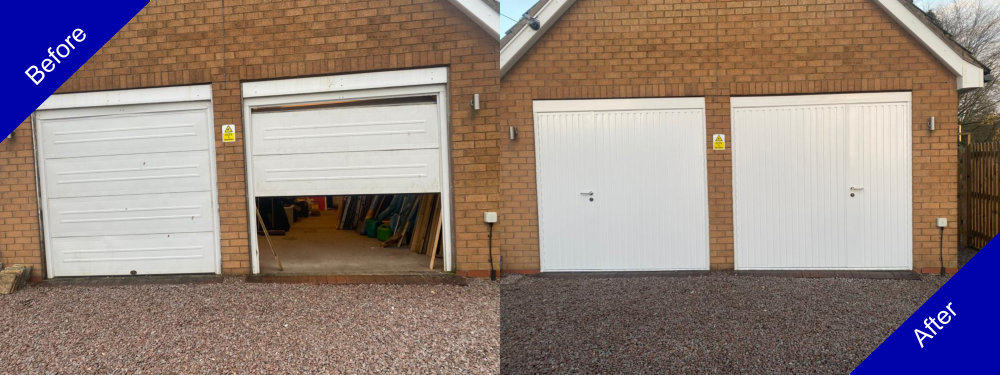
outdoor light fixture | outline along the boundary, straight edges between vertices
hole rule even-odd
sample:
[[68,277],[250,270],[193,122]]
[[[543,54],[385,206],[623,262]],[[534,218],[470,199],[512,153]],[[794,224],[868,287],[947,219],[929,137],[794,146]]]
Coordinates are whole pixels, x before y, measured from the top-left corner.
[[480,110],[480,100],[479,95],[477,92],[473,97],[471,104],[472,109],[477,111]]
[[528,25],[531,29],[536,31],[540,29],[540,24],[538,20],[530,15],[529,13],[525,13],[522,17],[528,21]]
[[935,117],[931,116],[928,123],[928,130],[930,131],[934,131],[936,126],[935,121]]
[[514,126],[510,126],[509,129],[509,138],[510,140],[514,140],[516,139],[518,134],[517,130]]

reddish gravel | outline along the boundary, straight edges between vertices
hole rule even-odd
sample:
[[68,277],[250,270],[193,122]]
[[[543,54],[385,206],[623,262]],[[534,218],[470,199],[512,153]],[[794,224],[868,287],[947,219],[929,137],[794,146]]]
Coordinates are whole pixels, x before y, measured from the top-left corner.
[[241,279],[226,279],[223,283],[186,285],[80,286],[31,287],[8,296],[0,296],[0,338],[0,371],[5,373],[114,374],[167,373],[199,374],[204,373],[428,373],[495,374],[499,372],[499,292],[497,284],[470,279],[469,286],[317,285],[261,284],[245,283]]
[[805,279],[718,274],[698,277],[556,278],[514,276],[505,278],[501,285],[501,372],[507,374],[581,373],[762,374],[848,373],[945,282],[943,277],[923,277],[918,280]]

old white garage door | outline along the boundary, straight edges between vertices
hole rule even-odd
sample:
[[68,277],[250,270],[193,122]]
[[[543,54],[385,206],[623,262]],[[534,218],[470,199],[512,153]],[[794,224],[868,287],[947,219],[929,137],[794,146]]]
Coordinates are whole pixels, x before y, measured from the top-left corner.
[[861,94],[732,98],[732,115],[735,265],[737,269],[910,269],[912,264],[911,171],[911,111],[909,93],[871,93]]
[[425,96],[384,100],[365,100],[334,104],[330,107],[300,109],[279,106],[273,110],[253,110],[251,115],[253,192],[257,196],[333,195],[441,192],[441,122],[435,96]]
[[211,104],[209,86],[200,86],[57,95],[49,99],[36,114],[36,140],[49,277],[72,276],[185,273],[213,273],[218,271],[219,248]]
[[541,258],[541,269],[545,271],[663,270],[708,269],[709,263],[704,100],[700,98],[644,99],[534,101],[534,108]]

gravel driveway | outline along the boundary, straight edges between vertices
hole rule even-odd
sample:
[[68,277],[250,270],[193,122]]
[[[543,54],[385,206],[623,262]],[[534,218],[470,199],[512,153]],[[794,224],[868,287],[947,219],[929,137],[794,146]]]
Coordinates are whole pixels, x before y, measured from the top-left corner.
[[242,279],[226,279],[223,283],[186,285],[84,286],[31,287],[9,296],[0,296],[0,338],[0,370],[4,373],[115,373],[119,374],[156,373],[455,373],[496,374],[499,370],[499,309],[498,285],[472,279],[469,286],[318,285],[245,283]]
[[517,276],[505,278],[501,286],[501,372],[505,374],[551,373],[811,373],[849,373],[927,298],[946,281],[942,277],[923,277],[918,280],[806,279],[718,274],[709,276],[613,278],[550,278]]

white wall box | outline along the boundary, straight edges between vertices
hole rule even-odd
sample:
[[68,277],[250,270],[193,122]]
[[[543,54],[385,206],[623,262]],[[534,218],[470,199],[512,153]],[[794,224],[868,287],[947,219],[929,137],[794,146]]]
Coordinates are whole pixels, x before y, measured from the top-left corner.
[[766,97],[741,97],[732,99],[732,132],[735,268],[743,270],[772,269],[887,270],[908,270],[912,268],[912,238],[911,95],[907,92]]
[[36,154],[48,277],[145,274],[214,273],[221,272],[219,229],[211,89],[209,85],[54,95],[39,108],[34,118]]
[[533,102],[539,213],[541,271],[578,271],[708,270],[709,260],[705,111],[704,98],[651,98],[645,99],[562,100]]

